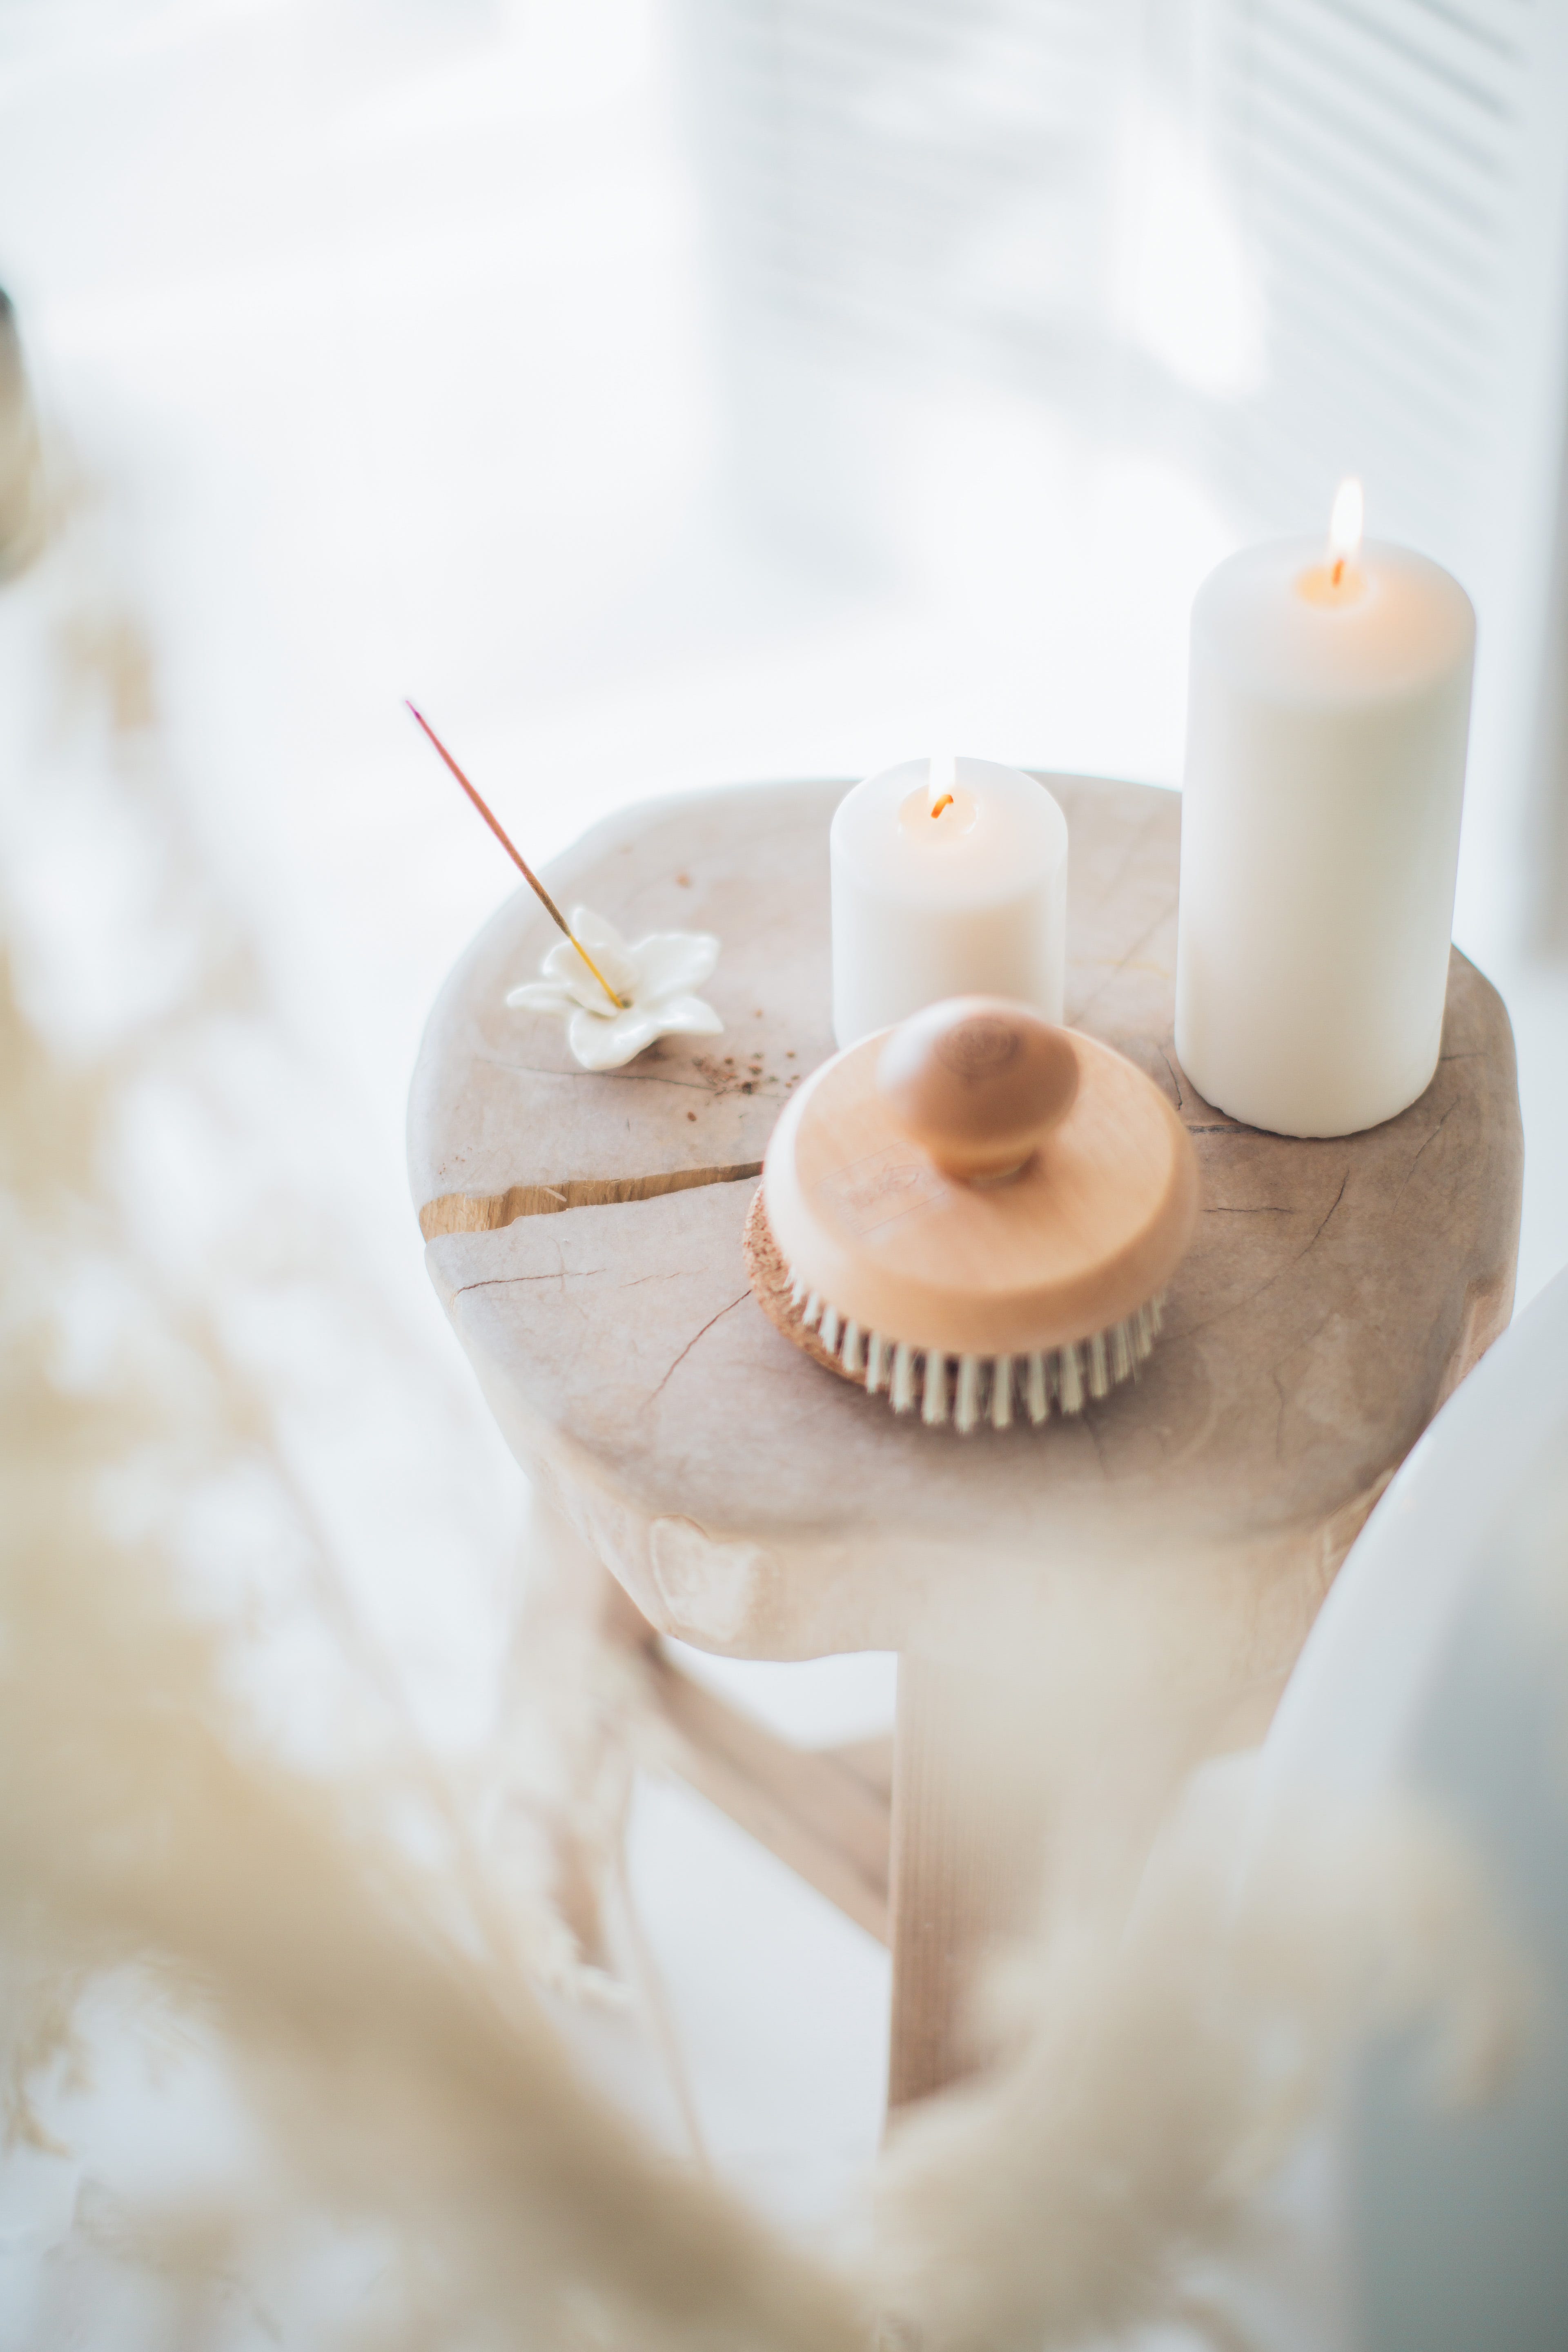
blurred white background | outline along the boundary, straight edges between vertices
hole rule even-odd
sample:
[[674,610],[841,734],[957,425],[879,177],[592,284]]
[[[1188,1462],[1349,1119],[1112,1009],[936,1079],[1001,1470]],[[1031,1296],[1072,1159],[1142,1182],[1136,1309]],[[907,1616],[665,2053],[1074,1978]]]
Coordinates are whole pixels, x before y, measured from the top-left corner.
[[[124,561],[157,622],[169,726],[215,852],[257,908],[296,1025],[355,1118],[363,1216],[431,1350],[449,1357],[401,1183],[401,1105],[423,1018],[446,969],[511,877],[401,709],[415,696],[535,859],[625,801],[710,782],[863,772],[942,741],[1022,764],[1179,782],[1190,595],[1220,555],[1262,530],[1318,529],[1339,475],[1364,476],[1373,533],[1409,539],[1452,565],[1477,599],[1482,647],[1458,934],[1509,998],[1521,1049],[1529,1156],[1521,1298],[1568,1259],[1568,972],[1545,954],[1556,908],[1548,696],[1568,302],[1568,8],[1496,0],[0,0],[0,259],[51,425],[113,493]],[[631,1870],[717,2158],[781,2212],[820,2214],[878,2134],[886,1958],[692,1798],[659,1786],[640,1798]],[[708,1672],[800,1738],[850,1738],[889,1719],[889,1661]],[[468,1455],[499,1545],[510,1541],[515,1482],[475,1400]]]

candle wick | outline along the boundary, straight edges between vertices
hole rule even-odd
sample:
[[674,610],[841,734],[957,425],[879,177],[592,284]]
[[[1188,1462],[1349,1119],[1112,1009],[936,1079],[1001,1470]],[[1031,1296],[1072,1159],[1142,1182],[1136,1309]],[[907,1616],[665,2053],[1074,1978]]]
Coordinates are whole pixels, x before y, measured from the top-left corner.
[[930,755],[928,769],[928,814],[933,818],[939,816],[944,808],[952,803],[957,781],[957,765],[955,754],[948,751],[936,751]]
[[610,984],[583,943],[577,940],[547,890],[519,853],[500,823],[417,708],[407,698],[405,702],[431,743],[543,905],[548,914],[581,957],[616,1009],[627,1010],[627,1002]]
[[1328,551],[1331,560],[1331,589],[1339,590],[1344,583],[1348,562],[1359,551],[1363,538],[1364,505],[1362,485],[1358,478],[1351,477],[1342,481],[1335,494],[1331,517]]

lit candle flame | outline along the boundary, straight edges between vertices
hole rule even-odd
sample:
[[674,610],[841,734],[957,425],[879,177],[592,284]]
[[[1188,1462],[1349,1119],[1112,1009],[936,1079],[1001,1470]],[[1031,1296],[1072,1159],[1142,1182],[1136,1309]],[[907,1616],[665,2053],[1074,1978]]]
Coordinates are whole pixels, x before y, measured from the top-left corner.
[[1341,586],[1347,565],[1360,551],[1363,536],[1365,502],[1361,478],[1350,476],[1340,482],[1332,503],[1329,536],[1332,586]]
[[956,757],[952,751],[940,751],[931,754],[929,765],[929,804],[931,816],[935,819],[953,802],[956,782]]

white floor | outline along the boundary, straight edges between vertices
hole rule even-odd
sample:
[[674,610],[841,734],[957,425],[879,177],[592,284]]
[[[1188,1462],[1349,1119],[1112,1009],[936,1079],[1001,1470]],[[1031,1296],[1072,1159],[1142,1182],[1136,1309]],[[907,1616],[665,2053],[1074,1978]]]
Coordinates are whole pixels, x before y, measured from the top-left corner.
[[[652,0],[575,13],[529,6],[389,9],[262,5],[79,11],[81,39],[58,44],[42,11],[20,12],[0,49],[0,276],[17,299],[56,421],[127,504],[126,550],[163,646],[168,718],[218,855],[260,911],[280,986],[357,1119],[363,1212],[405,1315],[444,1364],[453,1346],[426,1288],[400,1173],[402,1101],[424,1014],[444,970],[510,882],[498,853],[414,733],[399,698],[420,698],[531,853],[542,860],[619,802],[690,784],[779,774],[852,775],[933,740],[1029,763],[1173,782],[1179,771],[1187,602],[1226,538],[1200,488],[1162,462],[1089,443],[996,394],[913,394],[896,410],[907,501],[896,531],[865,522],[852,558],[802,529],[788,549],[735,495],[722,332],[702,268],[703,219]],[[712,2159],[774,2212],[821,2233],[877,2142],[884,2070],[887,1957],[691,1796],[650,1784],[637,1799],[629,1876]],[[1568,978],[1504,955],[1493,961],[1515,1019],[1529,1148],[1521,1298],[1568,1258]],[[735,1697],[798,1738],[849,1737],[891,1719],[889,1660],[711,1669]],[[510,1469],[474,1397],[461,1439],[479,1486],[474,1539],[510,1540]],[[682,2128],[653,2035],[634,2053],[610,2026],[583,2029],[677,2145]],[[485,1607],[439,1640],[449,1710],[481,1703]],[[411,1656],[422,1607],[410,1596],[402,1632]]]

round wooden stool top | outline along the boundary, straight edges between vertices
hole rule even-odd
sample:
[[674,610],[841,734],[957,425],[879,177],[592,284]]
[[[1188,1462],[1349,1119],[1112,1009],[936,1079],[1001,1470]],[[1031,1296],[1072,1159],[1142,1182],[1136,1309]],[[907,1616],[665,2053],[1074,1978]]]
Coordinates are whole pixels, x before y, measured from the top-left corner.
[[1142,1377],[1069,1423],[964,1436],[909,1423],[817,1367],[775,1331],[750,1293],[740,1244],[768,1133],[791,1091],[830,1053],[827,828],[842,783],[734,787],[646,804],[598,826],[549,871],[559,901],[588,903],[630,937],[669,927],[717,931],[724,950],[706,994],[727,1024],[722,1037],[666,1040],[622,1071],[595,1076],[573,1063],[558,1022],[506,1009],[507,988],[533,976],[554,933],[525,888],[506,902],[455,968],[430,1019],[410,1104],[410,1174],[433,1279],[508,1439],[656,1626],[715,1651],[782,1659],[868,1647],[995,1657],[998,1612],[1036,1616],[1042,1633],[1079,1579],[1117,1580],[1170,1644],[1244,1677],[1284,1671],[1364,1515],[1449,1390],[1509,1318],[1523,1161],[1510,1031],[1496,992],[1454,951],[1440,1066],[1426,1095],[1396,1120],[1344,1140],[1289,1140],[1241,1127],[1198,1098],[1176,1062],[1172,1036],[1180,797],[1152,788],[1051,776],[1071,828],[1068,1021],[1130,1055],[1164,1090],[1196,1144],[1203,1192],[1197,1236],[1171,1288],[1165,1334]]

